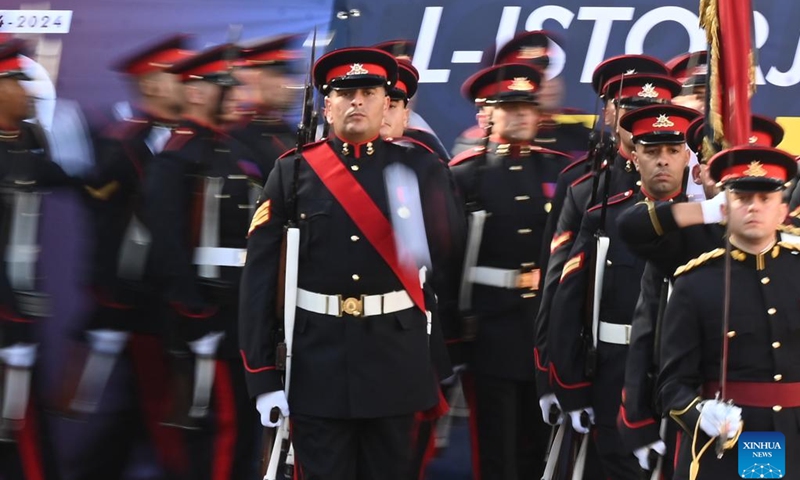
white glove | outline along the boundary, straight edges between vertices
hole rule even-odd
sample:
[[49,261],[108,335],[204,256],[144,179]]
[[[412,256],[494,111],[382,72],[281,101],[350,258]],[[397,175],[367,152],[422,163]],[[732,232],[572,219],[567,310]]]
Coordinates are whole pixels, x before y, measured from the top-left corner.
[[666,448],[665,443],[661,440],[659,440],[650,444],[637,449],[633,452],[637,459],[641,468],[648,471],[653,469],[654,465],[650,465],[650,452],[655,451],[660,456],[664,456],[666,452]]
[[216,352],[220,342],[225,335],[225,332],[211,332],[197,340],[188,343],[192,352],[199,356],[213,356]]
[[704,224],[711,224],[720,223],[724,218],[722,211],[722,207],[726,204],[726,194],[723,190],[712,198],[699,202],[702,212],[703,220]]
[[[551,425],[560,425],[563,421],[561,407],[554,393],[550,393],[541,396],[539,399],[539,404],[542,414],[544,422]],[[550,416],[550,412],[553,405],[558,411],[558,417],[555,423],[551,423]]]
[[108,329],[89,330],[87,333],[88,340],[92,350],[110,355],[118,355],[124,349],[130,334],[127,332]]
[[17,343],[12,346],[0,349],[0,358],[7,366],[22,368],[29,368],[34,364],[36,357],[37,344],[32,344]]
[[[283,390],[279,390],[259,395],[256,401],[256,407],[261,417],[261,422],[264,427],[277,427],[281,425],[282,417],[289,417],[289,409],[287,400]],[[274,423],[270,419],[272,408],[279,408],[281,415]]]
[[[573,429],[578,433],[583,434],[588,434],[590,430],[590,425],[593,425],[595,422],[595,415],[592,407],[586,407],[586,408],[569,412],[568,415],[570,416]],[[583,412],[587,412],[589,419],[589,425],[583,425],[581,422],[581,417]]]
[[700,403],[697,408],[700,410],[700,427],[705,433],[711,437],[717,437],[724,433],[727,440],[735,437],[742,419],[741,412],[741,408],[731,404],[717,400],[707,400]]

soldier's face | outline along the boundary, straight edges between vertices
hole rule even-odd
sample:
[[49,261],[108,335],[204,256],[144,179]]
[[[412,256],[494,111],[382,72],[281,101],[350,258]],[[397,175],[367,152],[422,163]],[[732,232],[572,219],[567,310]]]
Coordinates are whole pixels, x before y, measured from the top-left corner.
[[286,111],[294,104],[298,103],[298,92],[303,91],[299,89],[292,89],[292,78],[274,69],[261,69],[258,82],[259,100],[263,107],[280,111]]
[[604,125],[608,127],[613,127],[615,122],[616,114],[616,106],[612,98],[606,101],[603,111],[603,115]]
[[702,186],[704,193],[706,199],[710,199],[719,194],[719,189],[716,184],[716,182],[711,176],[707,164],[698,164],[693,167],[692,173],[695,184]]
[[476,119],[479,125],[482,129],[486,129],[488,127],[492,114],[494,107],[489,105],[483,104],[479,109],[476,115]]
[[0,117],[13,124],[7,127],[16,127],[16,124],[29,117],[32,111],[32,104],[25,90],[17,79],[11,78],[0,79]]
[[774,238],[777,227],[781,224],[788,214],[788,205],[783,202],[783,191],[764,192],[727,191],[727,204],[724,208],[731,234],[732,241],[741,247],[756,246],[760,243],[770,242]]
[[390,137],[397,137],[402,136],[406,126],[407,128],[410,111],[402,100],[390,100],[389,106],[383,120],[383,124],[380,131],[381,137],[385,138]]
[[648,145],[636,144],[633,154],[633,162],[641,176],[643,188],[650,194],[660,199],[668,198],[678,192],[681,187],[684,170],[688,164],[689,158],[689,152],[685,144],[662,144]]
[[167,109],[177,113],[183,108],[184,100],[184,90],[177,75],[164,72],[154,72],[143,79],[140,83],[140,88],[143,94],[153,99]]
[[374,87],[370,88],[357,88],[332,91],[325,100],[326,114],[327,121],[333,126],[336,133],[345,140],[355,143],[371,140],[379,134],[383,119],[388,109],[390,99],[386,94],[386,90],[382,87]]
[[492,113],[492,117],[493,125],[492,134],[512,142],[532,141],[536,134],[540,115],[538,107],[529,103],[519,102],[499,103],[494,109]]
[[611,122],[613,125],[616,118],[615,133],[616,137],[618,138],[621,144],[625,146],[628,151],[632,151],[634,147],[632,140],[632,133],[619,126],[619,119],[623,117],[629,110],[625,108],[619,108],[615,107],[614,111],[615,117],[612,118]]

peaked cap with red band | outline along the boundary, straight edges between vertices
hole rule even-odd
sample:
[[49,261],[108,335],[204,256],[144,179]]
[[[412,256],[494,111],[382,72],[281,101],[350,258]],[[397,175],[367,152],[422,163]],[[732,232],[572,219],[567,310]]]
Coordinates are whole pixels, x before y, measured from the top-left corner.
[[116,71],[130,75],[137,76],[166,70],[175,64],[192,56],[193,52],[188,50],[189,35],[183,34],[176,34],[160,40],[130,54],[112,65],[111,68]]
[[620,127],[632,133],[632,139],[633,143],[650,144],[682,143],[686,141],[686,131],[690,123],[701,114],[695,110],[681,106],[666,104],[662,105],[655,105],[642,107],[627,113],[620,120]]
[[[767,117],[759,115],[752,115],[751,124],[751,136],[749,140],[749,145],[756,145],[772,147],[777,147],[782,141],[784,137],[784,130],[782,126],[775,121]],[[687,129],[686,134],[687,144],[690,149],[699,155],[705,135],[705,125],[703,116],[693,120]]]
[[241,45],[240,55],[238,65],[242,67],[257,67],[280,66],[285,65],[303,58],[303,53],[299,46],[302,39],[302,35],[291,34],[259,40],[254,43],[245,44]]
[[399,39],[395,40],[391,40],[379,43],[371,47],[377,49],[387,52],[397,59],[412,59],[415,49],[415,42],[403,39]]
[[238,54],[239,48],[232,44],[222,44],[197,53],[175,64],[166,71],[180,76],[183,82],[198,80],[205,81],[227,87],[241,84],[231,75],[234,59]]
[[388,92],[397,81],[398,67],[397,60],[387,52],[372,48],[343,48],[328,53],[317,60],[313,68],[313,76],[315,85],[322,94],[326,95],[333,89],[366,88],[385,86]]
[[649,74],[668,75],[669,71],[663,62],[653,57],[645,55],[635,55],[620,55],[606,60],[597,65],[592,75],[592,87],[596,94],[602,98],[606,92],[603,87],[611,80],[621,75],[644,74]]
[[419,79],[419,74],[416,68],[410,62],[403,60],[398,60],[398,79],[389,93],[390,97],[394,100],[402,100],[407,101],[411,99],[417,91]]
[[668,103],[681,92],[682,88],[681,84],[669,76],[654,74],[633,74],[618,76],[607,82],[603,89],[605,98],[616,99],[622,108],[634,108],[651,104]]
[[510,40],[496,53],[495,64],[514,63],[528,63],[543,70],[549,66],[550,58],[548,54],[550,42],[550,39],[555,37],[552,33],[542,30],[536,30],[534,31],[522,32]]
[[24,40],[18,39],[8,39],[0,44],[0,78],[14,78],[20,80],[31,80],[24,72],[20,57],[23,53],[25,44]]
[[484,100],[488,103],[519,102],[536,103],[542,75],[541,70],[529,64],[515,63],[497,65],[481,70],[467,79],[462,86],[461,91],[464,96],[474,102],[480,102]]
[[709,160],[709,172],[712,178],[723,186],[732,190],[765,192],[781,190],[786,187],[787,183],[797,175],[797,164],[793,155],[773,147],[757,146],[738,146],[719,152]]
[[678,81],[685,87],[690,88],[705,85],[708,72],[708,55],[707,51],[696,51],[698,52],[686,53],[678,56],[669,61],[667,65],[670,70],[670,75]]

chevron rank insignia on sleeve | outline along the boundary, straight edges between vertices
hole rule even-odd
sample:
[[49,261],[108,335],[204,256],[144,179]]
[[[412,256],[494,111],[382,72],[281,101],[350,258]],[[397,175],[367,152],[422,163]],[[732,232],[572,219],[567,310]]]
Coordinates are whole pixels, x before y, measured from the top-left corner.
[[267,199],[259,206],[254,215],[249,228],[248,232],[248,236],[252,234],[256,229],[265,224],[269,221],[270,217],[270,201],[271,200]]

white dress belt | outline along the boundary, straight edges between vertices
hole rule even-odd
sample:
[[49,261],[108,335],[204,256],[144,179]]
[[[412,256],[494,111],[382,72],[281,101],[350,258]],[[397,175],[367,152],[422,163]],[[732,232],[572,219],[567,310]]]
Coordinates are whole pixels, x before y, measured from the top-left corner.
[[527,288],[534,289],[538,288],[539,280],[539,270],[523,271],[519,269],[506,269],[491,267],[477,266],[471,268],[469,279],[472,283],[488,286],[511,289],[520,288]]
[[194,251],[194,257],[193,261],[195,265],[232,267],[244,267],[246,258],[246,249],[236,248],[212,247],[197,247]]
[[599,323],[598,340],[602,342],[621,345],[629,345],[630,343],[631,325],[625,324],[616,324],[600,321]]
[[297,293],[297,306],[304,310],[315,313],[340,317],[344,314],[360,317],[373,316],[392,313],[412,308],[414,304],[408,293],[404,290],[375,295],[362,295],[358,297],[344,298],[340,295],[330,295],[317,293],[298,288]]

